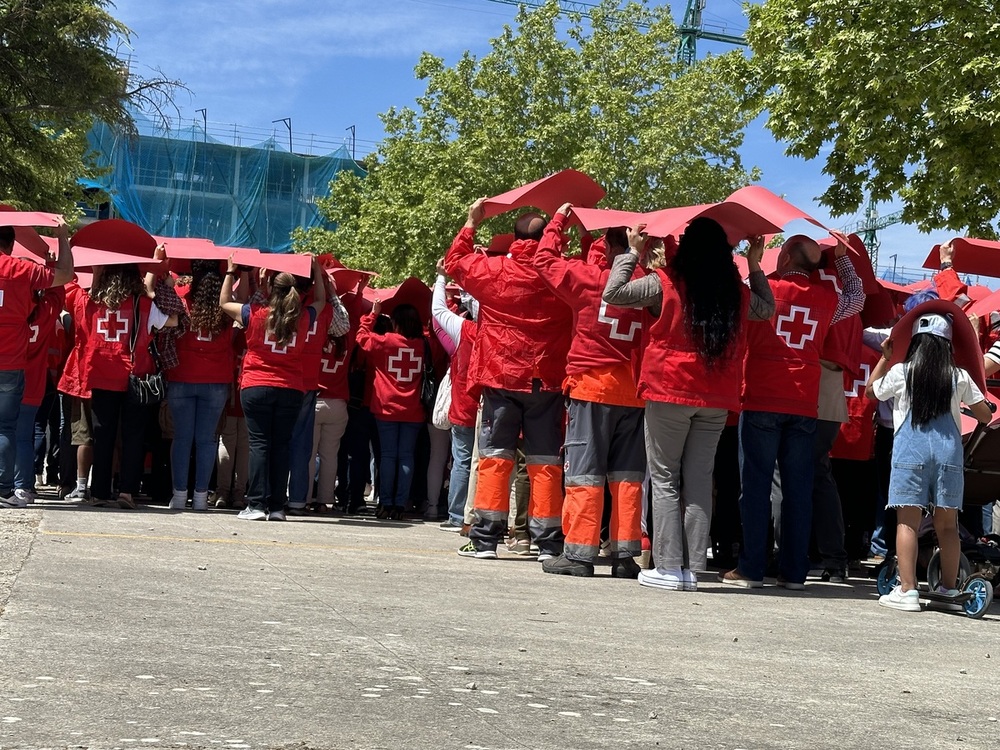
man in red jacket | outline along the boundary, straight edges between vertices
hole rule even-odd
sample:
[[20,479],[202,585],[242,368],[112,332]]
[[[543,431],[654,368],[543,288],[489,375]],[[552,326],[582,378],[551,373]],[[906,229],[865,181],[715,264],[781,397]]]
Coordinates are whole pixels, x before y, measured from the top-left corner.
[[801,591],[809,569],[808,550],[811,527],[814,456],[823,345],[830,326],[859,312],[865,303],[862,285],[848,257],[846,240],[839,235],[834,257],[842,293],[818,277],[823,255],[821,247],[811,238],[797,235],[784,242],[778,261],[779,279],[770,282],[775,302],[775,314],[769,321],[749,322],[740,435],[743,458],[741,512],[743,543],[737,568],[719,575],[723,583],[757,589],[763,585],[771,507],[770,499],[772,475],[777,462],[783,491],[778,585]]
[[[546,229],[532,260],[535,268],[554,293],[574,311],[573,338],[567,361],[567,376],[564,387],[569,397],[567,434],[565,444],[566,493],[562,524],[566,537],[564,555],[542,563],[545,573],[591,577],[599,550],[605,483],[609,483],[612,500],[610,538],[613,578],[636,578],[641,570],[633,558],[641,553],[641,516],[642,484],[646,471],[643,401],[638,398],[634,370],[642,340],[642,310],[612,307],[601,300],[611,269],[578,259],[563,258],[566,240],[563,234],[571,208],[568,203],[560,208]],[[629,249],[623,230],[596,241],[589,251],[590,261],[610,260]]]
[[560,455],[564,409],[561,391],[572,328],[572,311],[550,291],[530,263],[546,224],[538,213],[524,213],[515,223],[515,239],[506,257],[491,257],[474,252],[474,234],[484,215],[483,198],[470,206],[467,222],[456,237],[444,260],[447,273],[479,302],[479,330],[470,359],[468,383],[483,387],[483,411],[474,523],[469,533],[470,541],[458,554],[492,560],[504,532],[509,509],[509,482],[519,435],[523,432],[530,484],[529,531],[539,550],[539,562],[561,555],[563,546],[561,515],[563,495]]

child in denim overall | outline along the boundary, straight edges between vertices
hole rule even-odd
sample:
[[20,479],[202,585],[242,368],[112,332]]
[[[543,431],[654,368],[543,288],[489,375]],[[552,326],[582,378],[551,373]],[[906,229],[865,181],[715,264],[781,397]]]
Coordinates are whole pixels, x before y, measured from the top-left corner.
[[916,320],[905,362],[887,368],[892,352],[892,337],[882,343],[883,356],[872,372],[866,391],[868,397],[883,401],[894,398],[894,437],[888,506],[897,510],[897,554],[900,583],[888,594],[880,597],[879,605],[904,611],[921,611],[916,578],[917,530],[925,511],[931,513],[941,552],[941,593],[955,596],[960,552],[956,515],[962,507],[964,486],[960,404],[965,403],[980,422],[988,423],[992,415],[983,395],[965,370],[955,366],[952,349],[952,322],[949,315],[925,314]]

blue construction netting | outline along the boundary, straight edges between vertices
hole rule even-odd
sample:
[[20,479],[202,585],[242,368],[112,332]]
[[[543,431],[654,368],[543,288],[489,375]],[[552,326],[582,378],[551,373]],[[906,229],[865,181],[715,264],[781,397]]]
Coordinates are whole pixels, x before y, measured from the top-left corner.
[[230,145],[210,136],[200,125],[164,132],[143,118],[137,118],[139,136],[130,138],[99,122],[87,136],[99,166],[111,168],[101,179],[83,181],[84,187],[101,189],[110,196],[115,215],[138,224],[154,235],[174,237],[203,237],[225,246],[251,247],[274,252],[290,251],[290,234],[295,227],[333,227],[317,213],[315,199],[328,195],[330,182],[344,169],[362,177],[367,173],[355,162],[346,146],[324,156],[310,156],[291,153],[272,137],[250,146]]

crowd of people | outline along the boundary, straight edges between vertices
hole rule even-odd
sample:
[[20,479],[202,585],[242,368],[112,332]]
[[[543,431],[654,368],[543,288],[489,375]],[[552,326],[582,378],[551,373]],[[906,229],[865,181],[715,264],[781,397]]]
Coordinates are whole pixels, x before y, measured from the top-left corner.
[[[958,520],[962,505],[962,403],[983,423],[993,418],[983,392],[954,357],[954,328],[977,325],[988,373],[1000,369],[1000,345],[991,348],[989,320],[970,320],[961,309],[965,287],[950,265],[950,246],[943,245],[941,269],[926,290],[876,306],[856,269],[868,259],[838,233],[826,242],[795,234],[770,254],[770,273],[764,272],[765,237],[741,236],[705,215],[691,220],[678,237],[650,238],[641,224],[569,240],[575,209],[567,202],[548,219],[533,210],[517,216],[509,241],[476,244],[485,202],[477,199],[443,259],[430,297],[379,293],[331,258],[312,259],[310,276],[204,258],[171,270],[168,250],[158,246],[149,265],[125,262],[92,266],[92,279],[75,278],[67,227],[57,227],[58,254],[48,263],[13,256],[15,230],[0,228],[0,506],[13,509],[33,503],[40,485],[53,486],[61,499],[133,510],[142,495],[175,511],[233,507],[244,520],[286,521],[286,515],[373,513],[379,520],[439,520],[441,529],[469,537],[457,554],[484,561],[504,552],[537,558],[544,573],[588,577],[608,557],[612,576],[669,591],[696,591],[712,560],[722,583],[755,590],[769,578],[788,590],[802,590],[812,569],[831,582],[846,581],[852,561],[898,553],[901,583],[879,603],[900,610],[920,609],[916,591],[917,528],[930,510],[941,550],[941,592],[954,594],[958,581]],[[917,309],[904,357],[893,358],[896,320],[904,310]],[[970,508],[962,522],[988,534],[993,519]],[[924,309],[934,299],[952,307]]]

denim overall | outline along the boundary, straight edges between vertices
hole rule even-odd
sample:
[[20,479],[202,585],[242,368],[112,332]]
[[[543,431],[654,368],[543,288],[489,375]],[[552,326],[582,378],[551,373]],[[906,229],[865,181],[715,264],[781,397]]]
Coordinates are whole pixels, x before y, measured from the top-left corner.
[[964,483],[963,467],[964,461],[961,435],[950,410],[933,419],[930,423],[917,427],[912,424],[912,410],[895,434],[892,451],[892,469],[890,481],[888,507],[915,506],[926,508],[930,506],[962,510]]

